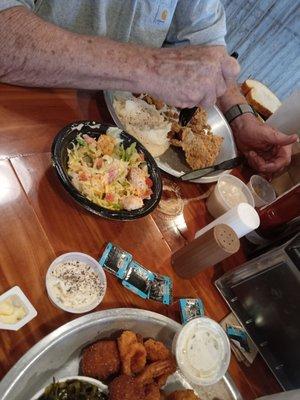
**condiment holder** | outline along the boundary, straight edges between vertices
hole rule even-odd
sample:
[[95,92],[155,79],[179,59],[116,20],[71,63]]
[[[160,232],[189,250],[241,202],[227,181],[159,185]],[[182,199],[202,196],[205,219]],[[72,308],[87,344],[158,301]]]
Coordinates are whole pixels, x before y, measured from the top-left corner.
[[17,285],[0,296],[0,304],[6,300],[11,299],[13,304],[18,307],[23,307],[25,311],[25,315],[20,320],[15,323],[5,323],[1,322],[1,317],[0,320],[0,329],[17,331],[34,318],[37,314],[36,310],[21,289]]
[[238,251],[240,247],[240,242],[237,235],[233,229],[227,225],[222,224],[212,227],[211,229],[195,239],[182,248],[175,252],[172,256],[172,266],[177,275],[188,280],[207,267],[215,265]]
[[255,208],[250,205],[246,203],[241,203],[236,206],[232,208],[224,214],[196,232],[195,236],[196,238],[202,235],[209,230],[215,226],[220,224],[224,224],[230,226],[235,232],[239,238],[240,238],[246,235],[250,232],[258,228],[260,224],[260,218]]
[[[95,259],[88,255],[83,253],[77,252],[70,252],[62,255],[56,258],[49,267],[46,276],[46,287],[48,296],[51,302],[57,307],[65,311],[76,314],[89,312],[98,306],[102,301],[105,295],[107,286],[107,282],[105,273],[103,269],[100,265]],[[55,296],[53,288],[51,284],[51,275],[53,270],[60,264],[71,262],[77,262],[77,261],[85,264],[92,268],[98,277],[102,285],[102,291],[97,299],[91,303],[85,306],[81,306],[74,308],[66,306]]]

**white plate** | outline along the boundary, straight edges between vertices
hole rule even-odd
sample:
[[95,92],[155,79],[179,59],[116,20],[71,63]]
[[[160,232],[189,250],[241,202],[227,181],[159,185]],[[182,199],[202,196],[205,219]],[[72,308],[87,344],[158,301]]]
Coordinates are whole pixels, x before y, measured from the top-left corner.
[[37,314],[37,312],[33,306],[20,288],[21,287],[15,286],[0,296],[0,302],[4,301],[9,298],[13,296],[14,300],[23,306],[26,312],[26,314],[21,320],[14,324],[8,324],[0,322],[0,329],[7,330],[11,330],[16,331],[23,327],[26,324],[32,320]]
[[[221,112],[218,107],[214,106],[207,111],[208,123],[211,127],[213,133],[224,138],[220,152],[214,164],[218,164],[224,161],[237,157],[237,152],[233,136],[231,129],[224,116]],[[156,161],[159,168],[173,176],[179,177],[185,173],[190,172],[191,168],[186,164],[183,153],[181,150],[171,145],[170,147],[162,156],[155,158]],[[104,97],[109,111],[115,123],[120,129],[124,130],[123,126],[116,113],[113,104],[115,95],[129,97],[131,94],[127,92],[122,92],[104,91]],[[230,171],[225,171],[221,172],[215,172],[201,178],[193,180],[190,182],[199,183],[207,183],[216,182],[220,176]]]

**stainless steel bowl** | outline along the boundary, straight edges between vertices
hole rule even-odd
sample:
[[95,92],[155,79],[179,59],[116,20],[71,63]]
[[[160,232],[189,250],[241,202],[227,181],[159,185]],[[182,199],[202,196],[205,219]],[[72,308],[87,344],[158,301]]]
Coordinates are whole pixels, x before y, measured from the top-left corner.
[[[58,380],[65,377],[77,375],[82,349],[90,343],[101,338],[106,338],[115,332],[124,329],[132,330],[146,337],[152,337],[162,341],[171,349],[174,336],[181,327],[178,323],[162,315],[145,310],[125,308],[120,308],[87,314],[68,323],[55,330],[30,349],[15,365],[0,382],[1,400],[19,400],[30,399],[40,390],[52,382],[54,376]],[[193,387],[202,400],[212,400],[218,398],[224,400],[242,400],[241,396],[230,377],[227,373],[218,383],[208,387]],[[192,388],[180,373],[176,372],[167,383],[166,391],[171,391],[181,387]]]
[[[207,111],[208,123],[211,127],[213,133],[224,138],[220,152],[214,164],[218,164],[222,162],[237,157],[237,152],[232,131],[224,116],[217,106],[214,106]],[[161,156],[156,158],[155,159],[160,169],[175,177],[179,177],[185,173],[190,172],[191,168],[186,164],[183,152],[179,149],[172,146]],[[105,100],[109,111],[114,121],[119,128],[123,130],[124,128],[115,111],[113,104],[114,98],[116,95],[121,96],[128,96],[128,92],[106,91],[104,93]],[[221,172],[217,171],[199,179],[192,180],[192,182],[199,183],[208,183],[217,181],[219,177],[229,171]]]

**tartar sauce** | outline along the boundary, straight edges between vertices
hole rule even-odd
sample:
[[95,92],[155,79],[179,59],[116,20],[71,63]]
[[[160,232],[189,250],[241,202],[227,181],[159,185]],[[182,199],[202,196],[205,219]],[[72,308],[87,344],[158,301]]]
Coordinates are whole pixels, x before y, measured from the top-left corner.
[[77,309],[87,307],[100,298],[104,290],[104,286],[99,277],[91,266],[79,261],[68,261],[70,262],[60,263],[54,267],[50,274],[49,281],[49,285],[51,289],[52,296],[56,298],[58,303],[59,303],[66,307]]
[[248,201],[247,197],[243,192],[241,188],[234,184],[229,182],[224,181],[220,181],[219,184],[219,189],[223,197],[230,208],[231,208],[241,203],[248,203]]
[[192,382],[201,385],[208,385],[216,383],[224,374],[227,370],[230,358],[230,345],[225,333],[222,329],[216,322],[205,317],[193,319],[184,326],[176,338],[174,343],[175,347],[176,359],[179,367],[184,376]]

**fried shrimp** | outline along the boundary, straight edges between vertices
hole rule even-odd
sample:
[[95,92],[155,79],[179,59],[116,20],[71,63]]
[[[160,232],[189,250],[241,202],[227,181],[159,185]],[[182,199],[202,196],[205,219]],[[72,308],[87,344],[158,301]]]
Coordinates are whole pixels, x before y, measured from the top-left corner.
[[168,359],[172,356],[171,352],[162,342],[154,340],[155,339],[149,339],[144,342],[144,343],[147,353],[147,359],[151,361],[151,362],[167,360]]
[[164,376],[163,380],[165,384],[165,376],[167,376],[167,377],[176,371],[176,364],[175,360],[171,358],[167,360],[154,362],[146,366],[140,374],[136,377],[137,381],[144,385],[150,384],[154,382],[155,383],[160,383],[161,385],[162,381],[159,379],[163,376]]
[[132,375],[140,372],[145,367],[147,354],[144,345],[138,341],[138,337],[134,332],[128,331],[124,331],[118,339],[118,346],[120,354],[122,366],[122,372],[127,375]]

